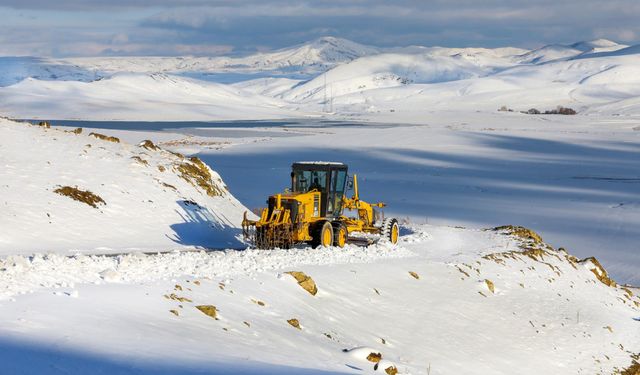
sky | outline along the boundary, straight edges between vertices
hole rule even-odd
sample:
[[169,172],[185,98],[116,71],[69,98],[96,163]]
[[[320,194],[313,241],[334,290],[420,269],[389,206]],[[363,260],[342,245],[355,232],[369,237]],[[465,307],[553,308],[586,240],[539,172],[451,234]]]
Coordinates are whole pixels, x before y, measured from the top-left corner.
[[326,36],[341,37],[361,43],[382,47],[415,45],[457,47],[497,47],[508,46],[532,48],[555,43],[572,43],[577,41],[605,38],[627,44],[640,44],[640,0],[439,0],[318,0],[312,1],[252,0],[0,0],[0,56],[26,55],[50,57],[137,55],[185,55],[208,56],[239,54],[282,48]]

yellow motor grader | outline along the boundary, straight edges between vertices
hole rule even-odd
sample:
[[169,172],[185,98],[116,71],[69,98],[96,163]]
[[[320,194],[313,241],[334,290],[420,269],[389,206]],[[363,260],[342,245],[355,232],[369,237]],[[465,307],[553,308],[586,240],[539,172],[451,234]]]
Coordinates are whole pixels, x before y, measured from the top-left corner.
[[[270,196],[267,201],[268,207],[261,210],[259,221],[249,220],[246,211],[242,224],[244,236],[258,249],[289,248],[298,244],[307,243],[314,247],[321,246],[332,246],[343,247],[348,242],[364,242],[369,245],[374,242],[373,238],[387,240],[394,244],[398,242],[399,228],[397,220],[393,218],[384,218],[382,212],[373,208],[385,208],[385,203],[370,203],[360,200],[356,175],[350,180],[347,174],[348,166],[342,163],[330,162],[297,162],[292,165],[291,180],[291,188],[282,193]],[[346,187],[353,188],[352,198],[347,198],[345,194]],[[345,210],[354,212],[358,217],[348,217],[344,215]],[[359,237],[349,236],[359,232]]]

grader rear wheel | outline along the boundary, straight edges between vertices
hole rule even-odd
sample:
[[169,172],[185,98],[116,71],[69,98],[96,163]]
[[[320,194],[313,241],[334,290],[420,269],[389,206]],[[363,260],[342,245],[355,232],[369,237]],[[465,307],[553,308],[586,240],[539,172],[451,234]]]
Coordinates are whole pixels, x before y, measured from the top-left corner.
[[344,247],[346,244],[348,233],[347,228],[343,223],[339,222],[334,222],[333,229],[334,233],[333,246],[340,247]]
[[320,246],[328,247],[332,245],[334,236],[333,228],[330,222],[325,221],[322,223],[318,223],[315,227],[312,234],[312,239],[311,244],[313,248]]

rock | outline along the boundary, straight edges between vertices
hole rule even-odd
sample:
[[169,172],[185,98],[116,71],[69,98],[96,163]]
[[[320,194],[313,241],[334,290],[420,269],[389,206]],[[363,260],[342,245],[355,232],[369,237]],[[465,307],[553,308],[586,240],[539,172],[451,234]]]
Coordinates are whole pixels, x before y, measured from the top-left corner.
[[294,277],[300,286],[305,290],[312,295],[316,295],[318,290],[314,280],[303,272],[295,271],[285,272]]
[[217,312],[218,312],[216,307],[212,305],[199,305],[195,307],[206,315],[207,315],[215,319],[217,319]]
[[419,275],[415,272],[413,271],[409,271],[409,274],[416,279],[420,279]]
[[495,293],[495,288],[494,284],[491,280],[487,279],[485,279],[485,283],[486,283],[488,289],[493,293]]
[[380,353],[371,352],[367,357],[366,359],[371,362],[376,363],[380,362],[382,358],[382,354]]
[[298,319],[293,318],[286,321],[292,326],[300,330],[301,330],[301,327],[299,323]]

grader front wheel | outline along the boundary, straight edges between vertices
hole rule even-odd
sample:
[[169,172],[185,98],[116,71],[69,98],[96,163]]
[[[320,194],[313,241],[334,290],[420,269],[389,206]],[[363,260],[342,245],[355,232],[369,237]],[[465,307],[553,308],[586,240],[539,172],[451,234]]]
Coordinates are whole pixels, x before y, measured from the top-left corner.
[[394,244],[398,243],[399,233],[399,226],[397,220],[394,218],[388,218],[383,221],[381,229],[382,233],[381,234],[382,238],[387,240]]

